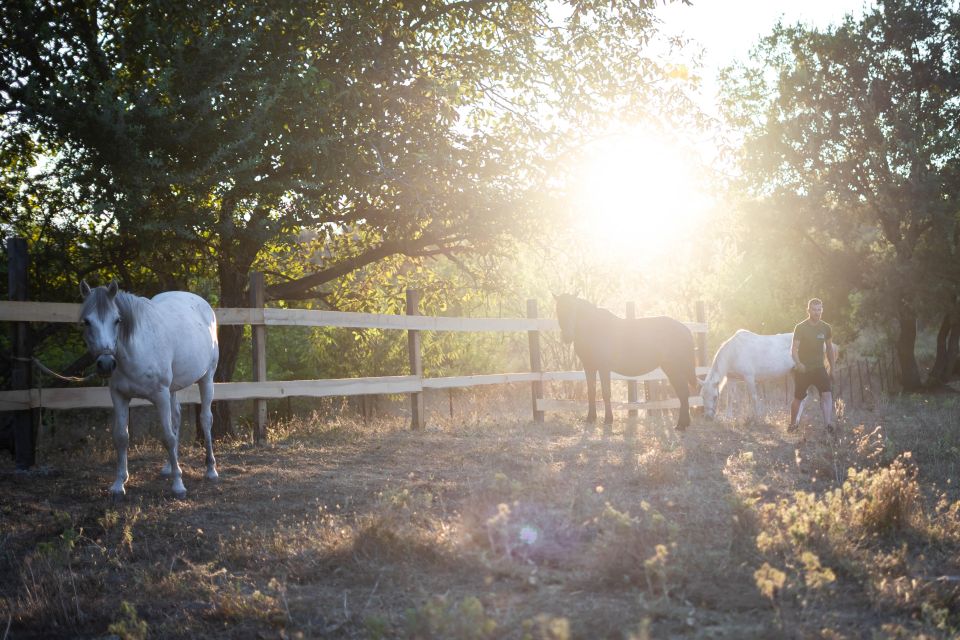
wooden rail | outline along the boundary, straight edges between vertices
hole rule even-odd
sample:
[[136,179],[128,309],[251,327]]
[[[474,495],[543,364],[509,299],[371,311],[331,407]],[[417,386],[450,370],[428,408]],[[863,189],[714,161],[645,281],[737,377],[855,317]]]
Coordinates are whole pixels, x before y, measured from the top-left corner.
[[[213,385],[213,397],[219,400],[271,400],[294,397],[322,398],[332,396],[343,396],[420,393],[427,389],[447,389],[527,382],[547,382],[557,380],[584,381],[583,371],[543,371],[545,372],[502,373],[436,378],[421,378],[417,376],[386,376],[363,378],[340,378],[325,380],[297,380],[254,382],[218,382]],[[27,389],[20,391],[0,391],[0,411],[21,411],[27,409],[87,409],[112,407],[109,390],[105,387],[58,387],[49,389]],[[177,392],[177,396],[182,404],[199,404],[200,393],[195,384]],[[635,380],[639,382],[666,379],[658,370],[633,378],[612,374],[613,380]],[[659,400],[656,407],[643,403],[620,403],[626,408],[666,409]],[[130,404],[135,407],[151,404],[145,400],[134,399]],[[539,407],[553,407],[550,400],[539,399]],[[699,367],[696,374],[705,374],[709,368]],[[540,410],[556,411],[555,407]]]
[[[556,320],[548,318],[525,319],[521,318],[472,318],[376,314],[332,311],[274,308],[215,308],[215,314],[219,325],[286,326],[369,328],[408,330],[472,332],[551,331],[559,328]],[[0,301],[0,321],[19,322],[46,322],[73,323],[78,322],[81,305],[76,303],[18,302]],[[706,333],[709,327],[704,322],[684,322],[694,333]]]
[[[389,394],[411,394],[415,426],[423,425],[422,392],[428,389],[447,389],[511,383],[528,383],[532,384],[534,420],[541,417],[543,411],[582,410],[582,403],[542,398],[542,383],[553,381],[584,381],[584,371],[539,371],[430,378],[424,378],[417,364],[419,356],[419,331],[528,332],[531,346],[535,344],[540,331],[554,331],[559,328],[556,320],[545,318],[453,318],[416,315],[416,296],[409,301],[407,315],[391,315],[277,308],[215,308],[218,323],[225,325],[250,325],[261,330],[255,332],[259,349],[254,349],[258,381],[248,382],[215,383],[215,400],[254,400],[257,415],[262,419],[265,412],[264,400],[297,396],[314,397]],[[316,380],[266,381],[263,328],[268,326],[342,327],[405,330],[410,334],[411,370],[415,375]],[[39,408],[57,409],[108,408],[112,406],[106,386],[78,388],[34,388],[0,392],[0,411],[20,411]],[[0,301],[0,322],[77,322],[82,305],[72,303],[27,302]],[[615,410],[658,410],[680,406],[675,399],[642,402],[615,403]],[[629,377],[613,374],[612,379],[646,383],[667,379],[660,369],[641,376]],[[186,404],[199,403],[198,388],[194,385],[178,392],[179,401]],[[686,322],[694,333],[706,334],[706,322]],[[531,369],[539,369],[539,358],[531,357]],[[699,376],[707,373],[708,367],[701,366],[696,369]],[[143,400],[133,400],[132,406],[150,404]],[[691,399],[691,406],[699,406],[700,399],[695,397]],[[528,306],[528,314],[535,316],[535,306]]]

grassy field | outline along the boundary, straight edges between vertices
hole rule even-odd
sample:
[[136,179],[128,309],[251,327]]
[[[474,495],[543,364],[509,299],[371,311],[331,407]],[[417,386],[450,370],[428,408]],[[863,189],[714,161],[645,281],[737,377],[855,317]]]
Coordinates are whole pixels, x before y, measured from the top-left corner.
[[44,457],[46,472],[15,476],[7,459],[0,463],[0,638],[534,638],[948,638],[960,635],[960,429],[960,403],[952,396],[893,399],[842,417],[840,439],[828,439],[813,410],[800,434],[786,434],[782,411],[753,424],[696,420],[686,435],[676,434],[670,420],[619,418],[611,431],[553,415],[543,425],[476,412],[445,419],[434,416],[428,429],[411,433],[403,421],[305,420],[275,426],[270,446],[220,445],[221,482],[204,481],[202,450],[184,446],[186,500],[174,500],[159,472],[163,454],[151,440],[133,450],[127,499],[114,505],[105,493],[113,477],[113,451],[104,445]]

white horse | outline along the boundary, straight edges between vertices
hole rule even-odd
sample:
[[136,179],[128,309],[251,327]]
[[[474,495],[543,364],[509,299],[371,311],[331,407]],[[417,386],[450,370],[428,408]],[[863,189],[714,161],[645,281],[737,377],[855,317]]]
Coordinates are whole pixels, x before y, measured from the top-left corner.
[[118,457],[117,478],[109,490],[115,498],[125,495],[124,485],[129,476],[127,468],[129,403],[132,397],[147,399],[157,407],[163,430],[162,439],[170,456],[161,473],[173,477],[172,491],[179,498],[185,497],[186,493],[178,460],[178,446],[181,412],[175,392],[198,381],[201,400],[200,420],[206,442],[206,477],[215,481],[218,477],[211,438],[213,387],[213,377],[219,358],[216,317],[209,304],[200,297],[188,292],[166,292],[149,299],[119,291],[116,283],[92,289],[84,280],[80,285],[83,302],[80,319],[87,348],[96,361],[96,369],[100,375],[109,378],[109,387],[114,410],[113,438]]
[[702,384],[701,391],[705,417],[712,420],[715,416],[719,398],[731,375],[745,380],[752,403],[753,416],[758,412],[759,402],[756,382],[783,378],[793,369],[794,363],[791,356],[792,332],[772,335],[760,335],[741,329],[722,344],[715,355],[709,371]]

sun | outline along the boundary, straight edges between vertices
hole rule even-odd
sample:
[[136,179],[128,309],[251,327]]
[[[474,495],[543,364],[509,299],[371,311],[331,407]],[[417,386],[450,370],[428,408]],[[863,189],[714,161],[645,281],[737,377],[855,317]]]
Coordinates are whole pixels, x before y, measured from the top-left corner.
[[575,230],[578,235],[609,255],[640,262],[670,255],[694,233],[712,204],[704,173],[695,150],[663,136],[643,131],[635,131],[627,135],[603,138],[586,148],[573,191]]

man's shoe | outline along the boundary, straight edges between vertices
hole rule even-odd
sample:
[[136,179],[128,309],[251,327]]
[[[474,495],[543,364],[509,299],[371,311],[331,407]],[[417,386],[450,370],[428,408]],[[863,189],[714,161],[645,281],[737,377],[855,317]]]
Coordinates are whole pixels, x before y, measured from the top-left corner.
[[831,436],[835,436],[836,435],[836,431],[834,425],[830,424],[827,424],[826,429],[827,433]]
[[795,433],[799,428],[799,424],[796,423],[792,423],[788,426],[787,431],[789,433]]

